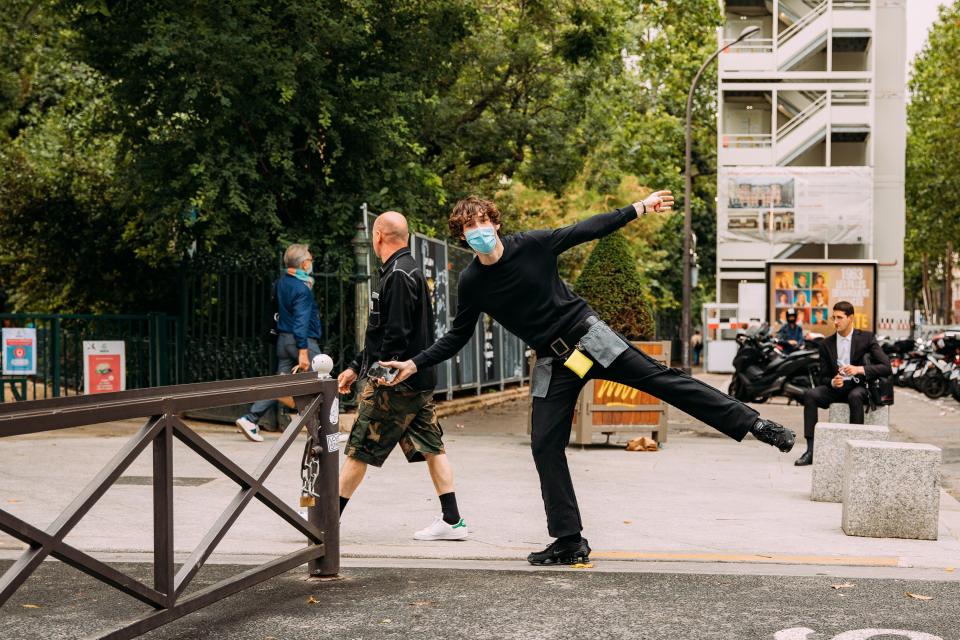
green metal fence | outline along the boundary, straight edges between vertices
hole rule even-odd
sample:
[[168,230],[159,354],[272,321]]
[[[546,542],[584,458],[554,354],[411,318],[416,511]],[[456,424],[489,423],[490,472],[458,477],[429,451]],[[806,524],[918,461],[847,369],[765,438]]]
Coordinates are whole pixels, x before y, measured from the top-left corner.
[[37,373],[33,376],[4,376],[0,385],[0,402],[15,399],[39,399],[82,394],[83,388],[83,342],[89,340],[115,340],[124,342],[126,363],[126,388],[131,389],[172,384],[180,380],[181,371],[177,355],[179,318],[164,314],[124,315],[5,313],[0,315],[0,327],[35,327],[37,336]]
[[[180,383],[234,379],[276,374],[275,346],[262,341],[267,319],[272,284],[282,273],[281,260],[270,263],[239,264],[212,270],[200,268],[202,261],[195,263],[182,276],[180,311],[181,324]],[[315,256],[314,293],[319,309],[322,330],[321,351],[333,357],[337,372],[354,356],[353,307],[354,289],[352,281],[351,261],[338,252]]]

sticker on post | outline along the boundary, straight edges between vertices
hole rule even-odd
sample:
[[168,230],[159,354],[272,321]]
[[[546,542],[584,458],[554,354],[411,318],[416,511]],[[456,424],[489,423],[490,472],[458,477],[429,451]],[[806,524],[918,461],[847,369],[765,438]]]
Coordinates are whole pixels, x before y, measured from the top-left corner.
[[339,436],[338,432],[333,434],[326,434],[327,446],[327,453],[333,453],[339,451]]
[[331,425],[337,425],[339,420],[339,398],[334,398],[333,402],[331,406],[329,417],[329,421]]

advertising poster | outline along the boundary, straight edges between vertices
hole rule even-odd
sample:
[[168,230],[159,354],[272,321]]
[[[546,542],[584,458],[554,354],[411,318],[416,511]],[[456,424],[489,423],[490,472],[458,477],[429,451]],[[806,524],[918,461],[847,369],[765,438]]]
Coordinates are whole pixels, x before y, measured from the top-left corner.
[[786,312],[789,307],[797,310],[798,323],[808,330],[830,335],[835,331],[831,320],[833,304],[840,301],[848,301],[855,307],[855,328],[876,332],[876,291],[877,265],[875,261],[850,261],[783,261],[766,263],[768,293],[767,314],[770,325],[776,330],[786,322]]
[[121,341],[83,341],[84,393],[89,394],[125,391],[125,343]]
[[37,340],[35,328],[2,328],[2,356],[3,360],[2,371],[3,375],[36,375],[36,366]]
[[718,233],[721,241],[796,243],[861,244],[868,242],[872,235],[873,187],[871,167],[743,167],[731,168],[721,167],[718,185]]

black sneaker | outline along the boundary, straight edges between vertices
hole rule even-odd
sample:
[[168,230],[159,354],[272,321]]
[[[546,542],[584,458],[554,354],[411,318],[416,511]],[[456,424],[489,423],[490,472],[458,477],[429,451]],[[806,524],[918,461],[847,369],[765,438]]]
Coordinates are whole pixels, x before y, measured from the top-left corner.
[[578,543],[562,543],[557,539],[542,551],[529,554],[527,558],[528,562],[533,565],[566,565],[590,562],[589,555],[591,550],[586,539],[582,538]]
[[775,422],[759,418],[755,423],[751,429],[751,433],[759,440],[776,447],[782,452],[786,453],[790,451],[794,445],[795,441],[795,433],[791,430]]

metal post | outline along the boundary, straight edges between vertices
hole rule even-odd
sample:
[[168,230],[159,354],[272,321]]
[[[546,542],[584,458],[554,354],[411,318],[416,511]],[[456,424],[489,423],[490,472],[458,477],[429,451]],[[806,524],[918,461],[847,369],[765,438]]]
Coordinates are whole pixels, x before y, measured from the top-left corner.
[[724,50],[749,36],[759,32],[759,27],[751,26],[744,29],[735,41],[717,50],[699,68],[690,87],[686,107],[685,134],[685,179],[684,212],[683,263],[682,320],[681,333],[682,367],[687,374],[691,371],[690,344],[692,329],[692,214],[691,209],[692,187],[692,106],[696,87],[707,66]]
[[476,392],[477,396],[481,395],[484,375],[486,370],[484,357],[485,351],[485,321],[482,313],[479,320],[479,329],[477,332],[478,337],[477,341],[476,352],[477,371]]
[[326,388],[323,394],[323,401],[314,419],[318,420],[319,473],[315,488],[318,497],[315,506],[308,508],[308,520],[324,532],[324,553],[323,558],[309,562],[309,575],[313,577],[332,577],[337,575],[340,569],[339,530],[339,491],[338,486],[339,464],[339,398],[334,380],[325,384]]
[[52,360],[51,372],[52,374],[52,393],[53,397],[59,397],[61,384],[60,377],[61,372],[60,361],[60,354],[61,350],[60,339],[60,319],[59,315],[55,315],[52,319],[50,327],[52,342],[51,356]]
[[[450,283],[451,271],[448,267],[451,265],[450,258],[450,244],[445,240],[443,240],[443,253],[444,259],[442,267],[445,273],[444,282],[444,296],[446,312],[446,316],[444,319],[445,330],[448,331],[452,325],[452,318],[455,310],[451,309],[450,298]],[[456,358],[451,358],[446,363],[446,379],[447,383],[445,396],[447,400],[452,400],[453,396],[453,390],[454,368],[456,365]]]
[[355,260],[355,344],[357,352],[363,351],[369,310],[369,289],[370,283],[369,260],[369,244],[370,240],[366,226],[367,204],[363,203],[361,207],[361,220],[356,226],[356,232],[351,242]]
[[173,606],[175,601],[174,578],[174,540],[173,491],[172,426],[163,415],[164,428],[153,441],[153,517],[154,539],[154,589],[167,596],[167,607]]
[[504,364],[505,356],[505,352],[503,340],[503,329],[501,325],[497,341],[499,357],[498,356],[499,372],[499,390],[502,391],[505,389],[504,377],[505,379],[505,369]]

